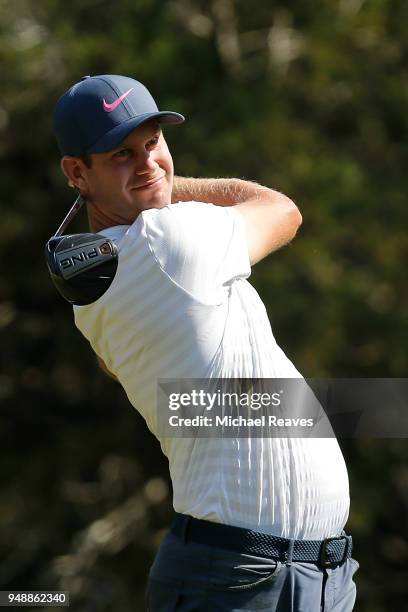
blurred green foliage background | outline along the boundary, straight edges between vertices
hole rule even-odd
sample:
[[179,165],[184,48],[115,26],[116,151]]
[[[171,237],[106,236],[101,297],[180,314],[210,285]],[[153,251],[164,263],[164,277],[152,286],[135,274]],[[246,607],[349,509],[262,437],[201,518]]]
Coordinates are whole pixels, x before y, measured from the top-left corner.
[[[119,386],[100,373],[90,349],[74,326],[70,307],[55,292],[44,266],[42,248],[73,200],[59,169],[59,156],[52,132],[51,115],[57,98],[84,74],[119,73],[144,81],[164,109],[178,110],[189,119],[183,126],[165,131],[178,175],[227,176],[251,179],[285,192],[299,204],[304,226],[292,244],[254,267],[251,280],[265,302],[277,340],[305,377],[405,377],[407,369],[407,266],[408,4],[405,0],[170,0],[70,0],[0,0],[0,156],[1,220],[0,333],[1,343],[0,404],[1,485],[0,498],[0,589],[67,589],[71,595],[71,609],[80,612],[141,611],[147,570],[173,514],[167,464],[157,444]],[[347,529],[355,538],[355,557],[359,560],[357,612],[401,611],[406,605],[408,557],[408,473],[406,440],[340,440],[349,470],[352,505]],[[85,216],[74,223],[73,231],[86,228]]]

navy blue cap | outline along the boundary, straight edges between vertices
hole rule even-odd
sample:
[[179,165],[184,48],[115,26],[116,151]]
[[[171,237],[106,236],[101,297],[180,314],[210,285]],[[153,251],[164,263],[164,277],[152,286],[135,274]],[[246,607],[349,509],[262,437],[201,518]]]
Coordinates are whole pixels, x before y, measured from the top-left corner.
[[155,118],[161,123],[176,124],[184,122],[184,118],[181,114],[170,111],[159,111],[153,98],[145,86],[138,81],[128,77],[117,75],[100,75],[96,76],[86,76],[64,93],[57,103],[54,113],[54,132],[62,155],[80,156],[89,153],[101,153],[117,148],[131,131],[147,120]]

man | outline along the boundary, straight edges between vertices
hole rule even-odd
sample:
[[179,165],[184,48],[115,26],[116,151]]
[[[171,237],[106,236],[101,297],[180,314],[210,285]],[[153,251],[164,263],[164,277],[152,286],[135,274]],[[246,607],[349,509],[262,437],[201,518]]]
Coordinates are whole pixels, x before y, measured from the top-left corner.
[[91,305],[74,307],[76,325],[90,342],[104,369],[119,380],[134,407],[141,413],[152,432],[156,434],[169,461],[177,515],[170,534],[164,539],[150,573],[147,597],[150,611],[193,610],[350,611],[354,607],[355,587],[352,576],[359,565],[351,557],[351,539],[342,532],[349,513],[348,476],[336,439],[270,438],[183,438],[159,436],[156,399],[158,379],[296,378],[301,376],[276,343],[262,301],[247,280],[253,265],[292,240],[302,220],[295,203],[282,194],[250,182],[232,179],[186,179],[174,176],[172,159],[160,127],[165,123],[180,123],[185,119],[176,112],[160,111],[144,85],[132,79],[116,75],[85,77],[61,97],[55,111],[54,128],[62,155],[61,167],[68,180],[87,200],[90,228],[114,240],[120,253],[117,273],[107,292]]

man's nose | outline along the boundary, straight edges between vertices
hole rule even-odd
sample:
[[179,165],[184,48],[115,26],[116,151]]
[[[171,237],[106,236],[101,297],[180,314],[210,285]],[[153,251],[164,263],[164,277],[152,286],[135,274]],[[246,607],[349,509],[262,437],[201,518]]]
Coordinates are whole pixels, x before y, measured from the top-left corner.
[[135,169],[135,173],[139,175],[150,174],[154,172],[157,168],[157,164],[152,157],[150,151],[144,151],[138,158],[138,162]]

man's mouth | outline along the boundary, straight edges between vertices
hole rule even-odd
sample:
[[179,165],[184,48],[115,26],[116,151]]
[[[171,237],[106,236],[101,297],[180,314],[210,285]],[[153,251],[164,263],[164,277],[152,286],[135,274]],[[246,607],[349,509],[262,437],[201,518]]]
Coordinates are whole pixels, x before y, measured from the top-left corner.
[[138,190],[147,189],[157,185],[165,176],[164,174],[160,176],[149,180],[150,181],[147,181],[141,185],[132,189],[134,189]]

